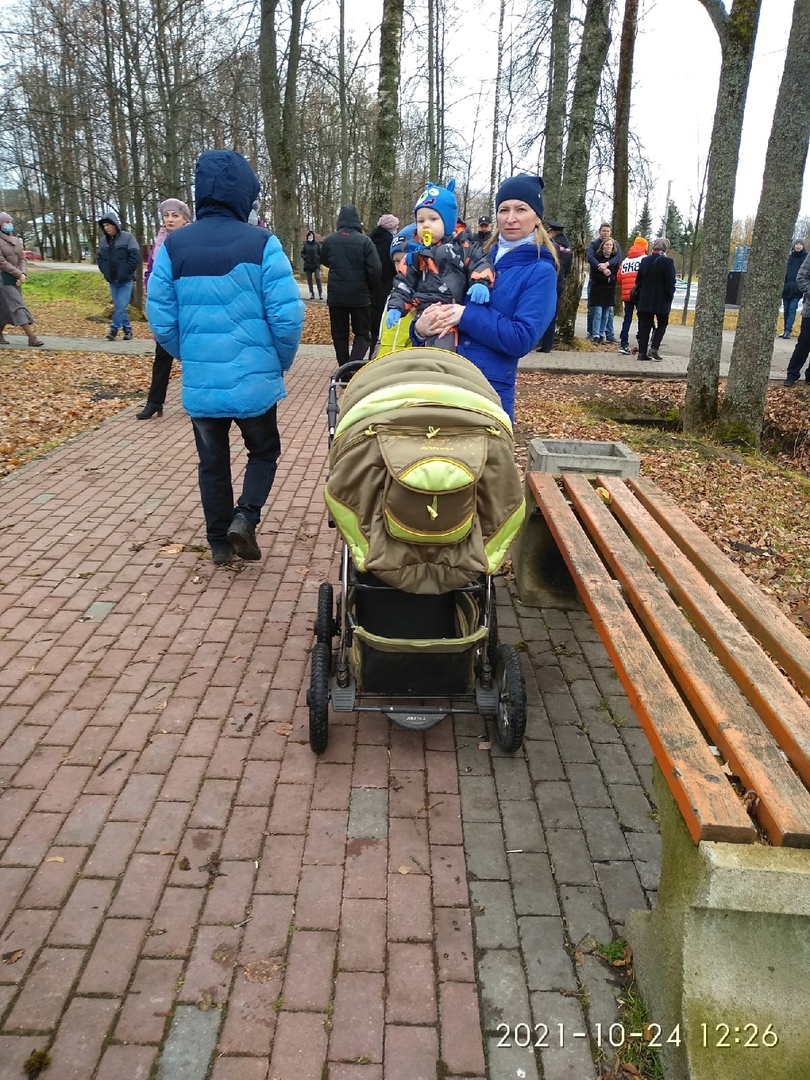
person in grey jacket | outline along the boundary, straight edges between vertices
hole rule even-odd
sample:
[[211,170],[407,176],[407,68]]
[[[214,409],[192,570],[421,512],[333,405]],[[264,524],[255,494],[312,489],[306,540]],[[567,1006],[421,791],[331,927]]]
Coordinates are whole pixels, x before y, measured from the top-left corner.
[[140,249],[135,237],[129,232],[121,229],[120,220],[114,212],[108,212],[97,221],[103,233],[97,255],[97,265],[109,284],[113,306],[113,314],[109,332],[106,336],[107,340],[114,340],[117,336],[119,329],[123,329],[124,340],[131,340],[133,335],[127,309],[132,295],[134,279],[142,261]]
[[[790,386],[794,385],[799,381],[800,373],[810,354],[810,256],[807,256],[798,271],[796,281],[797,286],[803,298],[802,316],[799,337],[788,365],[787,374],[783,385]],[[805,375],[805,382],[810,386],[810,367]]]

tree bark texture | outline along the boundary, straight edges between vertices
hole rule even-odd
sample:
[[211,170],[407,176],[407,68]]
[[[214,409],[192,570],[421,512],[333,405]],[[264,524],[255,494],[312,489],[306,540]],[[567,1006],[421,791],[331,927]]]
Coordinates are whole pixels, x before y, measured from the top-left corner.
[[626,253],[630,241],[628,216],[629,140],[631,96],[634,53],[637,29],[639,0],[625,0],[616,91],[616,110],[614,140],[614,194],[612,224],[613,233]]
[[569,31],[571,0],[555,0],[552,18],[549,83],[549,97],[546,120],[543,168],[545,213],[547,220],[553,220],[561,214],[560,201],[562,178],[564,137],[569,67]]
[[719,0],[701,0],[720,34],[722,60],[716,108],[712,130],[701,258],[701,276],[687,378],[687,387],[683,415],[684,430],[696,433],[707,430],[717,418],[720,363],[730,240],[733,222],[733,206],[744,110],[761,4],[761,0],[735,0],[728,15]]
[[758,447],[763,423],[766,392],[773,352],[774,327],[793,227],[799,211],[810,134],[810,0],[795,0],[791,29],[766,157],[760,201],[755,223],[725,395],[720,411],[719,436]]
[[399,109],[398,90],[401,67],[401,50],[404,9],[404,0],[384,0],[380,39],[377,108],[374,142],[374,150],[371,160],[371,208],[370,221],[376,221],[383,213],[390,213],[392,209],[396,168],[396,151],[399,127]]
[[563,218],[572,250],[572,268],[567,277],[557,320],[559,337],[564,342],[572,342],[586,262],[588,216],[586,200],[588,169],[598,91],[611,39],[610,26],[610,0],[588,0],[570,115],[561,197]]
[[260,58],[260,88],[265,138],[276,188],[275,231],[291,262],[295,265],[299,248],[298,155],[297,77],[301,53],[301,19],[303,0],[292,0],[289,40],[287,44],[282,96],[282,69],[277,34],[278,0],[262,0],[259,42]]

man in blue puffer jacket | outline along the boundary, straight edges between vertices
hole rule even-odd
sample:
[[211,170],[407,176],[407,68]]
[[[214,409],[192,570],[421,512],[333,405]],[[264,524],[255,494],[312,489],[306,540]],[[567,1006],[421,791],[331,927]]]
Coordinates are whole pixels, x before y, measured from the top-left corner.
[[[281,447],[277,423],[277,402],[286,395],[283,375],[293,362],[302,332],[304,309],[290,263],[275,235],[247,223],[261,185],[246,159],[231,150],[204,151],[197,163],[195,179],[196,222],[170,234],[155,260],[149,285],[147,314],[155,339],[183,365],[182,403],[191,417],[199,458],[199,483],[207,536],[215,564],[226,564],[234,554],[253,561],[262,557],[254,534],[274,480]],[[239,426],[248,455],[241,496],[234,507],[228,430],[233,422]]]

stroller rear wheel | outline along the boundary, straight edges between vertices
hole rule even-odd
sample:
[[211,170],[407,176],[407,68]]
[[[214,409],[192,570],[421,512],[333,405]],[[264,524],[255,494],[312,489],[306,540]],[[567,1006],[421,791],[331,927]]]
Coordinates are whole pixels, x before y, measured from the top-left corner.
[[494,670],[494,678],[499,694],[498,713],[492,718],[495,726],[495,737],[499,746],[507,753],[514,753],[522,746],[527,720],[526,688],[519,656],[516,649],[512,645],[499,644],[496,651]]
[[317,615],[314,628],[317,641],[321,643],[330,644],[336,632],[336,627],[333,615],[333,587],[329,582],[324,582],[319,585]]
[[310,686],[307,696],[309,711],[309,740],[312,751],[319,755],[327,749],[328,739],[329,670],[330,672],[331,650],[327,643],[319,642],[314,645],[311,654],[311,671]]

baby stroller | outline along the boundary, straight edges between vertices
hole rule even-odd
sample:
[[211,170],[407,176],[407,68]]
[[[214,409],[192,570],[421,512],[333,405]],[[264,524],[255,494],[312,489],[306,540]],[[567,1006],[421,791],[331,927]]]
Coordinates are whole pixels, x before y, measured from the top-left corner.
[[517,649],[498,640],[493,577],[522,521],[525,501],[514,462],[511,424],[487,380],[470,362],[454,353],[429,348],[392,353],[365,364],[354,362],[339,367],[331,376],[327,409],[331,467],[324,494],[331,521],[344,537],[337,604],[331,582],[320,584],[308,696],[310,746],[315,753],[323,753],[328,743],[328,712],[376,711],[411,731],[429,729],[450,713],[477,713],[493,721],[496,741],[508,753],[521,747],[526,727],[526,687]]

